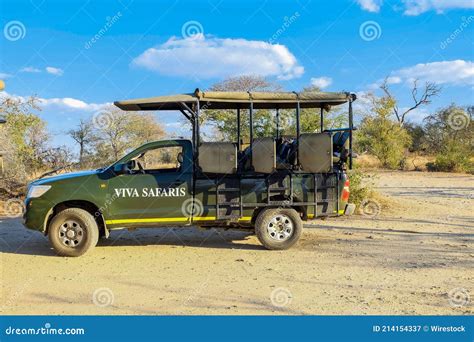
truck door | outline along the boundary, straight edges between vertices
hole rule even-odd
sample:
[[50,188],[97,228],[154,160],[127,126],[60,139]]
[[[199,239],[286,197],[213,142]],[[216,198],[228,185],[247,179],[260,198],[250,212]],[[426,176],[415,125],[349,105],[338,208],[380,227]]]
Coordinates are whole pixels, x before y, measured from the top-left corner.
[[193,171],[192,164],[192,153],[191,142],[184,141],[171,141],[153,144],[148,148],[138,150],[138,154],[127,161],[133,168],[125,173],[113,176],[108,182],[108,198],[106,202],[106,223],[110,225],[141,226],[152,225],[187,224],[191,222],[189,211],[193,209],[191,196]]

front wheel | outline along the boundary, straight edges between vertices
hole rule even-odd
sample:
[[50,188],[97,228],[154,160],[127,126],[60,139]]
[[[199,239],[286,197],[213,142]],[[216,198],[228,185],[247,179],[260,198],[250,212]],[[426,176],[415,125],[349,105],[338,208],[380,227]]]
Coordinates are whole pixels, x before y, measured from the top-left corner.
[[84,254],[97,244],[99,236],[99,230],[96,222],[93,216],[85,210],[78,208],[68,208],[58,213],[50,222],[48,232],[49,239],[53,247],[58,254],[62,256],[78,257]]
[[288,208],[279,208],[277,209],[264,209],[257,217],[255,224],[255,228],[256,234],[259,240],[265,248],[273,250],[283,250],[288,249],[296,243],[301,235],[303,226],[301,218],[296,210]]

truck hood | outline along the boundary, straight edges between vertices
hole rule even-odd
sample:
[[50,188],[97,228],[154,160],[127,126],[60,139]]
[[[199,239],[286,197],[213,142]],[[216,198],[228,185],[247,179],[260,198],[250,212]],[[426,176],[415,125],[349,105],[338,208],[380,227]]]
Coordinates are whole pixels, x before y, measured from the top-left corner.
[[30,183],[30,185],[34,185],[49,184],[59,181],[87,176],[98,174],[102,171],[100,170],[88,170],[86,171],[72,172],[44,178],[36,180]]

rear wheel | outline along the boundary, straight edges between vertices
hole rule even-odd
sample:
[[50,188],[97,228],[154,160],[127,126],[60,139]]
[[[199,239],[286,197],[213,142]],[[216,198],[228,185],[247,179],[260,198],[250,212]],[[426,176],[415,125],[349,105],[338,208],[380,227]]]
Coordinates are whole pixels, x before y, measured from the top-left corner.
[[280,208],[276,209],[264,209],[257,217],[255,224],[255,229],[257,237],[264,247],[273,250],[281,250],[288,249],[296,243],[301,235],[302,231],[302,221],[297,211],[289,208]]
[[99,231],[97,223],[92,215],[85,210],[78,208],[68,208],[58,213],[50,222],[48,232],[49,239],[53,247],[58,254],[62,256],[66,256],[75,257],[83,255],[97,244],[99,236]]

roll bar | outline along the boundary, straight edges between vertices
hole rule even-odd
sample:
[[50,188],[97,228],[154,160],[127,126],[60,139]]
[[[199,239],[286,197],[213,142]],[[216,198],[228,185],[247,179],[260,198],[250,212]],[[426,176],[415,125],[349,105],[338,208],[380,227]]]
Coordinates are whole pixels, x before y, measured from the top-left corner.
[[296,145],[301,134],[300,119],[302,105],[306,108],[320,108],[320,131],[324,132],[324,110],[332,104],[338,105],[348,102],[349,129],[349,170],[353,165],[352,155],[353,145],[353,107],[352,102],[356,100],[356,95],[352,93],[314,93],[310,96],[303,93],[275,93],[276,98],[270,93],[249,92],[245,93],[232,92],[228,93],[201,93],[198,88],[194,94],[122,101],[114,102],[118,107],[125,110],[169,110],[178,109],[190,122],[192,126],[192,137],[195,166],[199,161],[200,129],[200,112],[211,107],[215,109],[236,109],[237,131],[237,141],[241,151],[241,111],[248,103],[250,135],[250,161],[252,161],[252,149],[254,133],[253,120],[255,105],[258,105],[257,109],[276,109],[276,137],[280,138],[280,108],[290,108],[294,103],[296,119]]

